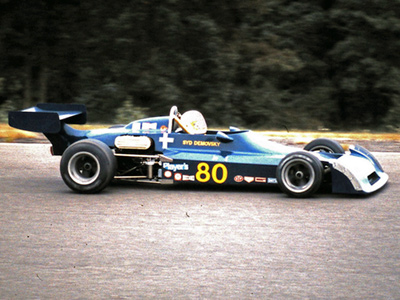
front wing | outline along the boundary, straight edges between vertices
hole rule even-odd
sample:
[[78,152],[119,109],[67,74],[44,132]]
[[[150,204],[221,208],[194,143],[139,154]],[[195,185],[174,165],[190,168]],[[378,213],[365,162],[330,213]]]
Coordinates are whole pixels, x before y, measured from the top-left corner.
[[350,148],[350,155],[344,155],[338,159],[331,162],[332,166],[332,191],[336,193],[370,194],[380,189],[388,182],[389,176],[384,171],[382,167],[374,156],[369,151],[362,147],[357,145]]

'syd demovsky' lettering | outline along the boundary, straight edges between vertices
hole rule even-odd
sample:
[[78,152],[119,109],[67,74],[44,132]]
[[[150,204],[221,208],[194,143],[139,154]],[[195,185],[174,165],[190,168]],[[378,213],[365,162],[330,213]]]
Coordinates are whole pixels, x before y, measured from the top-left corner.
[[186,145],[190,146],[194,145],[194,146],[211,147],[219,147],[221,143],[220,142],[206,141],[199,141],[183,140],[182,143],[182,145]]

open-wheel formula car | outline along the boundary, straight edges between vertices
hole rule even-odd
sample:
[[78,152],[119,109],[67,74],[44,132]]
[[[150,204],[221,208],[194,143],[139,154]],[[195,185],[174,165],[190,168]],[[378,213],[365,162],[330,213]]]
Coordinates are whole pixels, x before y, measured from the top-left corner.
[[316,139],[305,146],[303,150],[269,141],[251,131],[230,127],[228,131],[218,131],[208,130],[202,114],[197,111],[189,111],[181,115],[175,106],[171,108],[169,115],[133,121],[126,125],[117,125],[108,129],[86,130],[77,130],[67,124],[84,124],[86,120],[86,106],[77,104],[54,104],[46,103],[20,111],[9,112],[9,125],[23,130],[42,132],[52,144],[52,155],[62,155],[60,166],[61,175],[68,188],[81,193],[93,193],[100,192],[113,180],[149,181],[163,183],[179,183],[256,186],[278,185],[283,192],[295,197],[308,197],[317,192],[323,184],[329,187],[333,193],[366,194],[379,190],[387,183],[388,177],[379,163],[370,152],[359,146],[351,146],[347,153],[338,142],[325,138]]

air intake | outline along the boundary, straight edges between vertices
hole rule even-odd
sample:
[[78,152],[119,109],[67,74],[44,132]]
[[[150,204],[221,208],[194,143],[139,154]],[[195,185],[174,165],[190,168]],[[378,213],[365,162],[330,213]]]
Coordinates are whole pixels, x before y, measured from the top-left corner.
[[150,148],[151,144],[151,139],[147,137],[143,136],[132,136],[126,135],[124,136],[118,136],[115,140],[115,146],[119,149],[141,150],[146,150]]

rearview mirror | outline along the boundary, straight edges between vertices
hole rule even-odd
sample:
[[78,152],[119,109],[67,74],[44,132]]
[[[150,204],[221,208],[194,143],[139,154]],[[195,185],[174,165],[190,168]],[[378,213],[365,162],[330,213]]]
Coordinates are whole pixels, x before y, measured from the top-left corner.
[[224,143],[228,143],[233,141],[233,138],[224,133],[220,131],[218,131],[216,135],[216,137],[219,141]]

